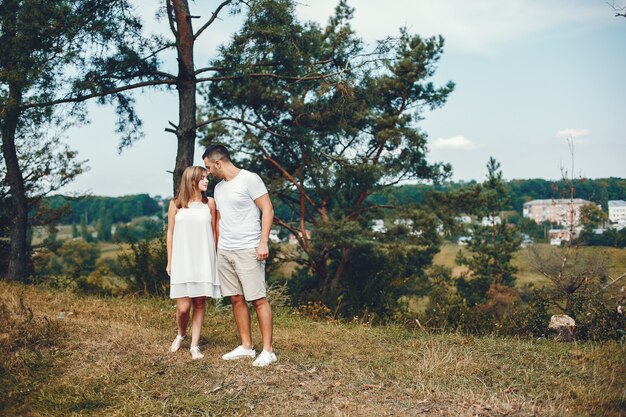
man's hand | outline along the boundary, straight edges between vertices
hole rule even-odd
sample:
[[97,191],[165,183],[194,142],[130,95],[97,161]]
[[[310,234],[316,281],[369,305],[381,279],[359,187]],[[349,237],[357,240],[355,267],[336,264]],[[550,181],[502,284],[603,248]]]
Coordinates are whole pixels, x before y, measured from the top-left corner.
[[267,259],[269,255],[268,243],[260,243],[256,251],[256,259],[262,261]]

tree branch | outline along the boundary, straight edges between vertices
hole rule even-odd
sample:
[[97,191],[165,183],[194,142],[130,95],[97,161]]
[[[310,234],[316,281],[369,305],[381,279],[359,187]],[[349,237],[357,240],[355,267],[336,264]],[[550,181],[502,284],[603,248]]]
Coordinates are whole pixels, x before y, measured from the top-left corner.
[[25,103],[18,108],[22,111],[32,108],[41,108],[59,104],[83,102],[92,98],[102,97],[142,87],[161,85],[175,85],[178,81],[175,79],[165,79],[163,80],[157,80],[141,82],[107,90],[100,92],[61,99],[53,100],[40,103]]
[[166,7],[169,26],[172,33],[177,40],[178,34],[178,33],[174,24],[175,18],[173,12],[173,8],[171,2],[171,0],[166,0]]
[[196,76],[202,73],[212,71],[224,71],[228,69],[229,68],[221,67],[204,67],[194,71],[194,73]]
[[373,205],[375,206],[361,207],[351,213],[348,217],[349,220],[353,220],[356,219],[356,216],[364,212],[376,209],[397,209],[398,207],[399,206],[391,205]]
[[600,288],[594,295],[596,295],[605,290],[609,287],[617,282],[623,278],[626,277],[626,273],[623,273],[623,274],[612,280]]
[[223,8],[227,5],[233,1],[231,0],[225,0],[218,6],[212,14],[211,18],[193,35],[193,40],[195,41],[206,28],[207,28],[214,22],[221,10]]
[[276,79],[296,82],[316,80],[329,78],[343,74],[347,69],[347,65],[344,69],[328,74],[321,74],[319,73],[301,77],[291,76],[285,76],[269,73],[254,73],[236,76],[224,76],[201,78],[196,79],[197,82],[215,81],[236,80],[243,79],[247,77],[260,78],[272,78]]

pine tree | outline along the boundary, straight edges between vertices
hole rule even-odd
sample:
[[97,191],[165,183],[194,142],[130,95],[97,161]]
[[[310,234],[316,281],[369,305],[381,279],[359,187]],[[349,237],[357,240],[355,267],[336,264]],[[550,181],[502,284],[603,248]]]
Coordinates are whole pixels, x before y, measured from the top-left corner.
[[468,273],[458,281],[459,292],[472,304],[484,302],[487,298],[489,290],[499,286],[513,287],[517,269],[512,263],[513,254],[519,249],[521,238],[518,231],[507,224],[506,220],[502,218],[502,212],[507,207],[509,197],[503,181],[499,163],[492,156],[487,163],[487,179],[475,188],[476,199],[469,211],[477,217],[475,224],[471,225],[470,241],[467,246],[467,254],[459,253],[456,260],[458,264],[468,267]]

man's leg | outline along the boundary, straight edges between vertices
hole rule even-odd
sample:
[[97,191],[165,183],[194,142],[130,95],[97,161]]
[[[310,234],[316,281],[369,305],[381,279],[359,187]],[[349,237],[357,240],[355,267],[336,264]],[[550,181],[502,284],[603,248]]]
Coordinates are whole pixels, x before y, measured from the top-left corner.
[[235,295],[230,297],[230,299],[232,306],[233,314],[240,337],[242,346],[246,349],[252,349],[252,342],[250,322],[250,316],[247,304],[243,295]]
[[271,307],[266,297],[256,300],[255,299],[252,303],[256,311],[262,337],[263,349],[268,352],[273,352],[272,342],[273,334],[273,320]]

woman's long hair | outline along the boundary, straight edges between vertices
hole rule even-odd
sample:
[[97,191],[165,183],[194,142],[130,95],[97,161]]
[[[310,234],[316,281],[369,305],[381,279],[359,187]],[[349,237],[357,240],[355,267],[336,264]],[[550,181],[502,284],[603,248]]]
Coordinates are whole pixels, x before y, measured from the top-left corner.
[[[177,208],[188,208],[188,204],[198,190],[198,184],[201,179],[207,172],[206,168],[198,166],[190,166],[185,169],[182,175],[179,190],[174,202]],[[207,203],[208,199],[202,194],[202,199],[203,203]]]

